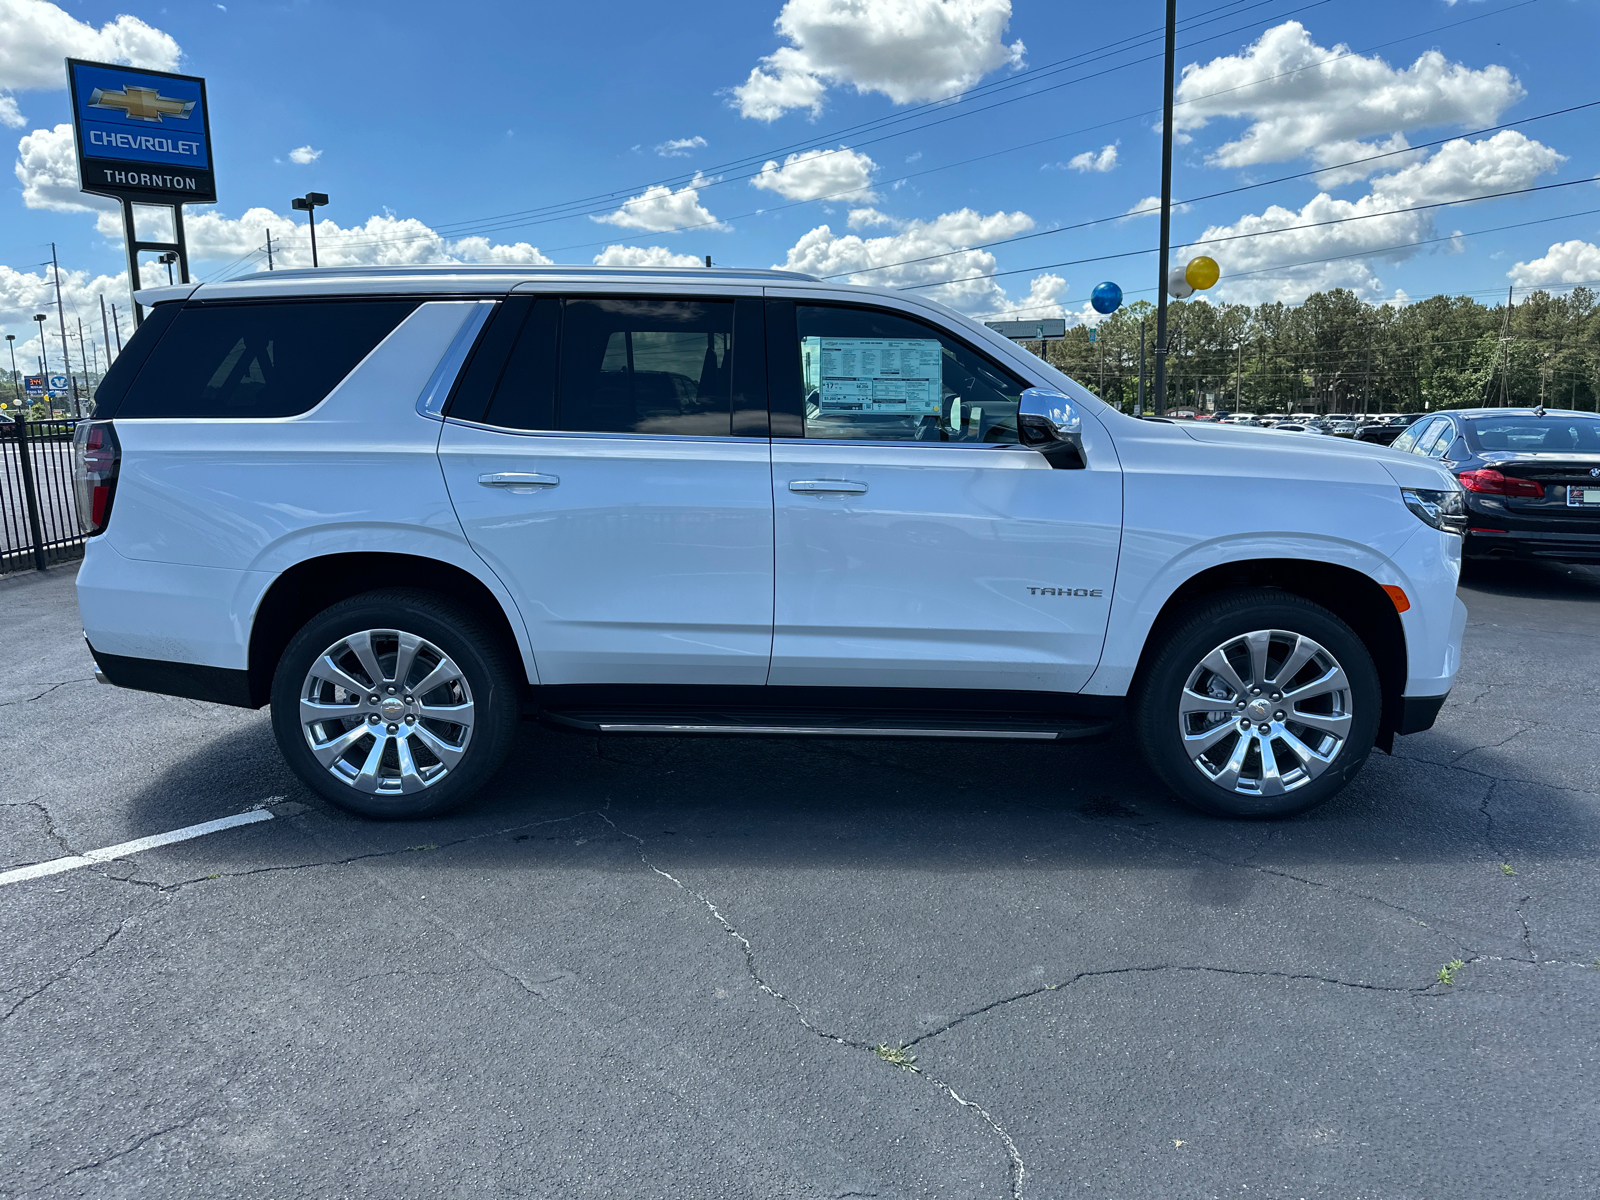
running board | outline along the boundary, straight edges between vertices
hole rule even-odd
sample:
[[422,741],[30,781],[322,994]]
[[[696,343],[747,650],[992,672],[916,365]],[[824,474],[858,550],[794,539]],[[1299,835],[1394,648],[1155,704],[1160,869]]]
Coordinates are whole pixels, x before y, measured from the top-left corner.
[[1111,728],[1113,722],[1105,719],[1033,714],[977,713],[896,713],[839,715],[814,712],[639,712],[545,709],[539,713],[541,720],[560,729],[595,734],[784,736],[1058,741],[1094,736]]

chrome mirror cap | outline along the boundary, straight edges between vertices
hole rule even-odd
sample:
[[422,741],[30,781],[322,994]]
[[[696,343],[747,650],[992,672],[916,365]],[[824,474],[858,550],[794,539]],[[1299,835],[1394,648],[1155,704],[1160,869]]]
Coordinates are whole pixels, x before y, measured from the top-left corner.
[[1042,420],[1058,440],[1068,441],[1073,440],[1081,433],[1081,418],[1071,400],[1064,394],[1053,389],[1034,387],[1023,390],[1020,397],[1019,414],[1022,418],[1032,417]]

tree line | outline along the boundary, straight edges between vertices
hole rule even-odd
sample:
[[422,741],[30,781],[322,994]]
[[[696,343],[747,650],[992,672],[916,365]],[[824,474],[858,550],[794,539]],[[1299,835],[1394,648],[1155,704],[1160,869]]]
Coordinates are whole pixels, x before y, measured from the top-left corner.
[[[1165,409],[1211,408],[1253,412],[1405,412],[1504,404],[1600,410],[1600,295],[1580,286],[1561,297],[1538,291],[1511,304],[1487,306],[1467,296],[1438,296],[1404,306],[1367,304],[1346,288],[1314,294],[1301,304],[1216,304],[1204,301],[1170,302],[1168,310],[1168,385]],[[1104,319],[1093,332],[1083,325],[1068,330],[1066,339],[1045,344],[1047,360],[1104,398],[1132,412],[1139,374],[1141,321],[1146,341],[1146,411],[1154,410],[1155,305],[1141,300]]]

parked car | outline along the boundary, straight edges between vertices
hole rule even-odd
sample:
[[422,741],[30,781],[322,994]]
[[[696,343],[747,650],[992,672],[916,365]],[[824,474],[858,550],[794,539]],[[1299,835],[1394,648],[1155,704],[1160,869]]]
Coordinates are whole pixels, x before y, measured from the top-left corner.
[[1367,424],[1360,427],[1354,436],[1359,441],[1381,445],[1390,445],[1409,427],[1405,424],[1384,422]]
[[1466,611],[1456,597],[1461,489],[1447,470],[1422,458],[1199,423],[1129,419],[1007,338],[907,292],[850,287],[787,271],[454,266],[290,271],[140,292],[150,314],[109,370],[75,445],[87,546],[76,586],[96,669],[112,684],[251,708],[269,705],[279,749],[302,781],[335,804],[375,818],[439,814],[484,785],[506,759],[522,714],[596,737],[651,734],[1067,740],[1128,719],[1154,772],[1188,802],[1213,813],[1264,818],[1302,811],[1339,791],[1376,746],[1431,725],[1454,679]]
[[1464,488],[1468,519],[1464,550],[1470,556],[1538,559],[1600,564],[1600,416],[1571,410],[1501,409],[1448,410],[1415,423],[1395,440],[1392,448],[1435,459],[1457,475]]
[[1274,426],[1275,431],[1301,433],[1316,435],[1321,435],[1325,432],[1318,426],[1293,422],[1284,422]]

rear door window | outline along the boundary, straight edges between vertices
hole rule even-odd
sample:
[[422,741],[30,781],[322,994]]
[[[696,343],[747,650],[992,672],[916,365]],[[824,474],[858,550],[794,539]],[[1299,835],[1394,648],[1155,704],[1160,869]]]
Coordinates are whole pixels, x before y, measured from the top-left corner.
[[120,417],[258,418],[296,416],[318,405],[421,301],[414,300],[339,300],[300,302],[189,304],[179,311],[150,354],[113,415]]

